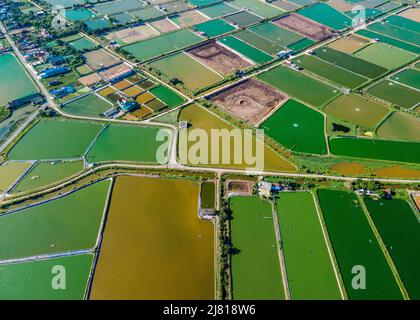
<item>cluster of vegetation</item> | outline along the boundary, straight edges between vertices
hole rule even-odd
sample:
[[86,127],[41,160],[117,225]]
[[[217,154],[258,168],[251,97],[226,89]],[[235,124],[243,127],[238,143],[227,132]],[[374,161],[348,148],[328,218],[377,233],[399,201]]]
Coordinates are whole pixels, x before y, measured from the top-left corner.
[[4,106],[0,106],[0,122],[6,119],[10,116],[11,112],[10,109],[9,109]]
[[230,209],[228,201],[223,201],[220,213],[219,214],[219,228],[218,232],[219,248],[219,278],[218,276],[219,284],[219,298],[223,300],[227,300],[230,295],[230,256],[232,252],[233,248],[230,236],[229,227],[230,221],[232,217],[232,213]]

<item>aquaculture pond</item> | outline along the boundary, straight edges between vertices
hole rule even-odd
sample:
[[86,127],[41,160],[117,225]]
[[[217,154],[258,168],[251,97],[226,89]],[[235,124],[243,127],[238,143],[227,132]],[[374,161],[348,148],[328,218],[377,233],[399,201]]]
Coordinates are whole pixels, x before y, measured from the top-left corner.
[[261,126],[265,131],[265,133],[276,141],[288,148],[294,151],[321,154],[327,153],[327,148],[326,139],[324,133],[324,116],[320,113],[294,100],[290,100],[282,106],[268,119]]
[[10,151],[7,155],[8,158],[15,160],[50,159],[75,158],[79,158],[83,155],[90,144],[102,128],[101,124],[96,123],[68,120],[61,120],[55,119],[53,120],[41,120],[24,135]]
[[[157,153],[160,146],[164,144],[164,141],[157,141],[158,134],[161,130],[165,130],[166,134],[166,141],[168,141],[168,135],[170,138],[171,133],[168,129],[164,129],[156,127],[134,126],[126,125],[117,125],[113,124],[107,126],[101,133],[92,146],[86,156],[87,161],[91,163],[110,161],[141,162],[142,163],[156,163],[160,160],[157,158]],[[166,164],[168,155],[160,159]],[[169,151],[169,143],[165,149]]]
[[78,116],[97,117],[101,116],[105,112],[111,109],[113,106],[111,103],[95,94],[90,94],[66,104],[62,107],[63,111],[69,114]]
[[214,227],[211,221],[199,220],[198,213],[199,183],[185,180],[170,180],[158,178],[126,176],[116,178],[103,240],[95,273],[90,298],[95,299],[215,299],[214,256]]
[[211,209],[215,208],[215,201],[216,193],[215,186],[214,182],[203,182],[201,185],[200,195],[201,201],[201,208],[209,208]]
[[[285,92],[314,106],[319,107],[340,94],[339,90],[327,84],[285,66],[279,66],[258,76],[258,78],[272,85],[280,90]],[[305,91],[301,89],[305,87]]]
[[277,208],[280,226],[281,239],[282,239],[288,281],[291,298],[297,300],[310,299],[321,300],[319,299],[336,300],[342,298],[339,288],[338,279],[335,273],[332,260],[329,254],[326,241],[314,202],[313,195],[309,192],[281,192],[277,204]]
[[[211,138],[211,129],[217,129],[221,130],[226,129],[231,130],[235,128],[229,123],[223,120],[219,117],[198,105],[192,104],[182,109],[179,116],[179,120],[188,121],[191,125],[189,130],[196,129],[203,129]],[[228,161],[223,161],[222,143],[220,143],[219,156],[215,164],[211,160],[212,155],[211,148],[212,147],[208,146],[208,156],[202,160],[208,162],[205,164],[197,164],[200,165],[225,168],[255,168],[255,162],[247,163],[243,152],[239,163],[235,163],[235,147],[233,143],[231,144],[230,149],[231,150]],[[296,171],[296,169],[290,162],[279,155],[269,147],[265,145],[264,148],[264,166],[263,170],[270,171],[280,171],[285,172]],[[185,138],[181,137],[178,142],[178,155],[183,154],[185,155],[194,151],[193,147],[195,143],[186,141]],[[194,165],[189,156],[188,159],[180,159],[180,163],[189,163],[190,165]],[[254,149],[256,144],[255,139],[253,139],[253,143]],[[239,152],[236,156],[240,156]]]
[[233,298],[239,300],[257,299],[276,300],[285,298],[279,259],[278,246],[277,246],[273,219],[272,206],[271,204],[257,197],[232,197],[230,200],[230,209],[232,210],[233,218],[231,222],[231,234],[233,245],[235,252],[232,257]]
[[[93,258],[93,254],[84,254],[50,259],[24,262],[5,264],[0,264],[0,300],[80,300],[85,298],[86,291]],[[53,288],[52,284],[55,276],[60,275],[58,272],[62,272],[61,266],[65,269],[65,290],[58,290]]]
[[362,138],[340,137],[336,137],[334,138],[330,138],[330,146],[332,154],[352,157],[385,160],[400,162],[420,163],[420,144],[415,142],[394,141],[388,140],[368,139]]
[[84,161],[79,160],[75,161],[68,161],[46,162],[39,162],[25,174],[11,191],[11,193],[25,192],[49,185],[49,184],[60,181],[82,171],[84,167],[83,162]]
[[95,247],[104,211],[105,202],[110,184],[109,180],[105,180],[92,185],[52,201],[33,206],[17,211],[4,214],[0,216],[0,241],[2,245],[0,249],[0,260],[28,257],[49,254],[90,249]]
[[401,200],[379,200],[365,199],[366,206],[396,266],[399,274],[411,299],[420,300],[420,289],[418,285],[420,282],[420,256],[416,253],[420,252],[420,227],[419,216],[414,213],[407,201]]
[[[19,62],[17,58],[12,54],[2,54],[0,57],[0,69],[3,76],[0,77],[0,105],[5,105],[9,102],[16,99],[38,92],[38,91],[35,85],[31,80],[31,79]],[[13,81],[11,81],[10,77],[4,75],[13,75]]]
[[[321,189],[317,193],[323,215],[339,266],[346,290],[350,299],[402,299],[402,294],[398,286],[395,278],[373,231],[370,226],[361,204],[353,192]],[[363,266],[366,273],[366,289],[361,291],[353,287],[353,280],[357,273],[353,269],[358,266]]]
[[0,194],[7,191],[11,187],[13,183],[17,182],[20,176],[24,174],[30,167],[32,163],[30,162],[6,162],[0,166]]

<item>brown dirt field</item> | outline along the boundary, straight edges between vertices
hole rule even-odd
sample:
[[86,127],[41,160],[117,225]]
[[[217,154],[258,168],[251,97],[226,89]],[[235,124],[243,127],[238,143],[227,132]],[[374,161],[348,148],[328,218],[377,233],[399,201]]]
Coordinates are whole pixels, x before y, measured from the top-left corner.
[[259,81],[254,79],[249,79],[235,86],[228,88],[212,98],[213,102],[224,110],[253,125],[255,125],[274,109],[287,99],[287,96],[274,88]]
[[396,165],[397,166],[393,166],[380,169],[373,171],[372,173],[376,175],[376,176],[388,178],[416,178],[420,177],[420,170],[412,169],[401,168],[400,166]]
[[79,82],[86,86],[90,86],[99,82],[102,81],[102,80],[97,73],[93,73],[93,74],[82,77],[78,79]]
[[123,93],[127,95],[129,97],[134,97],[144,92],[144,90],[136,86],[132,86],[124,90]]
[[138,118],[142,118],[153,112],[153,111],[148,108],[144,106],[139,107],[141,108],[134,110],[136,111],[131,112],[132,115]]
[[329,3],[328,4],[337,10],[342,12],[351,11],[353,7],[353,5],[343,0],[331,0],[327,2]]
[[119,90],[123,90],[127,88],[131,85],[131,83],[125,80],[123,80],[117,83],[113,84],[113,87]]
[[117,65],[99,73],[101,77],[108,81],[109,81],[119,75],[125,74],[126,73],[131,70],[131,67],[125,64],[126,63],[122,63],[118,65]]
[[158,31],[162,33],[164,33],[179,29],[176,25],[167,19],[162,19],[150,23],[150,25],[156,29]]
[[324,40],[332,36],[332,32],[330,28],[327,27],[305,17],[301,16],[297,14],[291,14],[277,20],[273,21],[274,23],[291,31],[297,32],[305,36],[315,40],[320,41]]
[[413,8],[406,10],[399,14],[398,15],[412,20],[420,23],[420,8]]
[[109,67],[117,64],[121,61],[120,60],[114,57],[105,51],[106,50],[98,49],[100,50],[96,50],[85,53],[84,56],[86,58],[86,62],[89,66],[91,69],[96,70]]
[[363,38],[355,35],[348,35],[329,44],[328,47],[329,47],[333,49],[347,53],[353,53],[358,50],[359,50],[369,43],[369,40]]
[[221,73],[226,75],[234,73],[237,70],[241,70],[252,66],[251,62],[246,61],[236,54],[216,42],[205,44],[188,51],[193,56],[206,64],[211,68]]
[[119,41],[125,43],[123,44],[128,44],[139,41],[144,40],[151,37],[159,35],[160,34],[148,25],[141,25],[133,28],[128,28],[120,30],[115,32],[110,33],[105,37],[109,40]]
[[226,189],[227,193],[234,193],[237,195],[252,195],[254,182],[252,181],[247,181],[231,180],[227,180],[226,183],[227,188]]
[[192,26],[203,22],[208,21],[208,19],[196,11],[191,12],[181,13],[178,18],[173,20],[174,22],[182,28],[184,28]]
[[353,175],[355,176],[364,174],[368,173],[368,171],[362,164],[358,163],[340,163],[332,166],[330,169],[339,174],[346,175]]

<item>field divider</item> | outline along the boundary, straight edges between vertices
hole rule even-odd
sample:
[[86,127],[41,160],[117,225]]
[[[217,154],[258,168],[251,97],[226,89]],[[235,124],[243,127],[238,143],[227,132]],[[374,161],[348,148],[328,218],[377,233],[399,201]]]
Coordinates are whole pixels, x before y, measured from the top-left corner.
[[85,300],[89,299],[90,294],[93,282],[93,279],[97,264],[99,259],[99,255],[101,247],[103,240],[103,236],[105,231],[106,223],[108,219],[109,210],[114,186],[116,178],[115,177],[111,177],[106,199],[104,205],[103,213],[99,231],[96,243],[94,249],[94,256],[89,274],[88,280],[86,285],[84,298]]
[[286,300],[291,300],[290,290],[289,287],[287,275],[287,271],[285,261],[284,253],[282,243],[280,227],[278,216],[277,207],[276,201],[274,199],[271,203],[272,205],[272,211],[273,221],[275,232],[277,248],[280,266],[282,277],[283,286]]
[[341,296],[343,300],[348,300],[348,296],[346,291],[339,267],[339,265],[334,253],[331,241],[327,232],[326,225],[321,213],[321,208],[317,196],[311,191],[314,202],[316,208],[317,214],[324,238],[328,251],[337,281]]
[[374,234],[385,257],[397,283],[400,290],[405,300],[409,300],[409,296],[407,291],[401,279],[397,269],[378,231],[371,217],[363,199],[357,192],[356,194],[359,202],[360,202],[362,209],[369,224]]

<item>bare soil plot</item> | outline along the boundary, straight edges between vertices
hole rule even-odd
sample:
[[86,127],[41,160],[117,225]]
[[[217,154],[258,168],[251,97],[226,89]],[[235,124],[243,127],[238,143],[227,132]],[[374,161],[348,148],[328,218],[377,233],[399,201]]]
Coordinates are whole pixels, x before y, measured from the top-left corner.
[[103,81],[97,73],[94,73],[80,78],[78,80],[79,82],[86,86],[91,86],[97,83]]
[[324,40],[332,36],[331,29],[325,26],[314,21],[299,15],[295,14],[291,14],[287,16],[274,21],[274,23],[291,31],[297,32],[305,36],[315,40],[320,41]]
[[86,58],[86,62],[92,70],[97,70],[110,67],[120,62],[120,60],[114,57],[105,51],[100,49],[101,50],[96,50],[85,53],[84,56]]
[[369,40],[359,36],[352,34],[353,35],[348,35],[333,42],[328,45],[328,47],[332,48],[339,51],[347,53],[353,53],[359,50],[365,46],[369,43]]
[[115,66],[99,73],[101,77],[108,81],[110,81],[115,78],[125,74],[131,70],[131,67],[127,65],[124,63],[121,64],[116,66]]
[[227,180],[226,183],[227,188],[227,193],[233,193],[236,195],[240,195],[244,196],[248,195],[252,195],[253,189],[254,181],[234,180]]
[[253,65],[249,62],[243,59],[238,55],[219,44],[215,42],[211,42],[197,47],[189,51],[191,55],[208,65],[213,69],[223,74],[227,75],[232,73],[237,70],[241,70],[249,67]]
[[151,22],[150,25],[160,32],[163,33],[169,32],[172,31],[179,29],[179,27],[175,24],[169,20],[165,18],[166,19],[163,19]]
[[339,11],[343,12],[352,11],[353,6],[351,3],[344,0],[329,0],[328,3],[330,6]]
[[411,8],[409,9],[398,14],[398,15],[403,17],[420,23],[420,8]]
[[208,18],[196,11],[191,11],[193,12],[189,12],[183,13],[171,19],[175,23],[182,28],[184,28],[198,24],[209,20]]
[[148,25],[141,25],[131,28],[127,28],[110,33],[106,35],[107,40],[115,41],[121,44],[128,44],[143,40],[160,34]]
[[250,123],[250,124],[255,125],[260,121],[275,108],[288,98],[286,95],[278,91],[272,87],[257,80],[253,79],[249,79],[235,86],[228,88],[212,98],[212,101],[226,111],[233,114],[239,118]]

